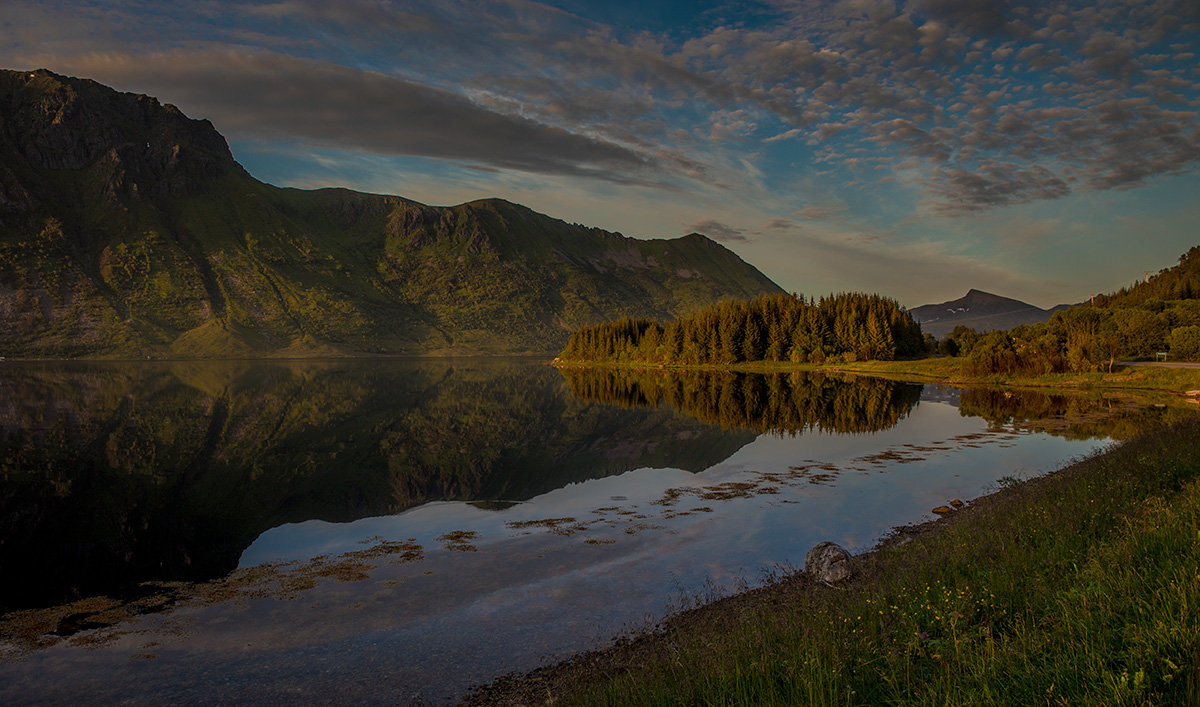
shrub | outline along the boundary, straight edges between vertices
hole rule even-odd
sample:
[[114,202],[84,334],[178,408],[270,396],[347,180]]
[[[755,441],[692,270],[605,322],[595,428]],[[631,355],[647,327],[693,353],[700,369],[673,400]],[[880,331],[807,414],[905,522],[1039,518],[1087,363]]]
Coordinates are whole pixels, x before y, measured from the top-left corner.
[[1175,359],[1186,360],[1200,360],[1200,326],[1185,326],[1173,329],[1169,337],[1170,350]]
[[1011,337],[1004,331],[993,331],[982,336],[971,349],[968,361],[968,368],[971,375],[1010,374],[1016,372],[1020,367],[1020,360]]

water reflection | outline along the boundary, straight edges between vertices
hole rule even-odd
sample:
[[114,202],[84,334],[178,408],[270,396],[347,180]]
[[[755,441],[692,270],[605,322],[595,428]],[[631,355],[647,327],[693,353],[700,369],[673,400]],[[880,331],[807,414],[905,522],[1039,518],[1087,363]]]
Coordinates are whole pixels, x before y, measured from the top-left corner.
[[22,364],[0,367],[0,604],[0,608],[43,605],[97,593],[138,594],[141,581],[204,580],[232,571],[245,547],[269,527],[313,519],[340,521],[393,513],[434,500],[474,500],[482,507],[500,508],[572,482],[611,475],[646,466],[668,466],[697,471],[717,463],[753,439],[753,434],[727,432],[656,409],[620,410],[575,399],[552,368],[527,362],[424,361],[375,363]]
[[1196,413],[1195,407],[1167,397],[1153,401],[1125,394],[1098,395],[1055,393],[1045,391],[986,388],[963,389],[956,400],[962,415],[980,417],[997,426],[1014,425],[1023,429],[1079,440],[1106,437],[1119,440],[1128,439],[1151,427],[1173,423]]
[[552,368],[529,361],[374,361],[366,363],[0,366],[0,584],[10,605],[66,602],[0,615],[0,703],[95,701],[136,704],[197,701],[318,701],[393,704],[414,695],[433,702],[452,698],[471,684],[597,645],[628,625],[660,616],[684,593],[751,582],[764,568],[800,563],[806,550],[821,539],[864,550],[892,526],[918,521],[952,498],[973,499],[1004,475],[1034,476],[1107,442],[1075,440],[1116,419],[1119,431],[1184,413],[1131,400],[979,392],[837,376],[766,376],[613,372],[564,378]]
[[799,372],[755,374],[729,372],[564,368],[562,372],[576,395],[586,399],[632,407],[666,405],[698,419],[728,429],[744,429],[762,433],[793,434],[811,429],[841,433],[875,432],[892,427],[909,414],[921,397],[922,385],[872,378]]

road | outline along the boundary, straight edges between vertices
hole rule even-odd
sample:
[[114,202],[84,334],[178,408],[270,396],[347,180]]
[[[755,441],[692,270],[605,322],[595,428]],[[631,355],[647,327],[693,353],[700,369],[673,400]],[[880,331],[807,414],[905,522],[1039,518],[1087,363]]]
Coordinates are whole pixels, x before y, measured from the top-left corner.
[[1193,369],[1200,368],[1200,363],[1184,362],[1117,362],[1117,365],[1126,366],[1150,366],[1172,368],[1188,368]]

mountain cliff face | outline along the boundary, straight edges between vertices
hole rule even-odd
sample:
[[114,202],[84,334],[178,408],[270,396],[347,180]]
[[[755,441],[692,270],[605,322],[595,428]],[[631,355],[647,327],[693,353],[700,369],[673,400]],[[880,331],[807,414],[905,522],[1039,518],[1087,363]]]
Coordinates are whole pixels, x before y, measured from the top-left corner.
[[1036,324],[1047,320],[1055,312],[1069,305],[1059,305],[1050,309],[1043,309],[1015,299],[999,296],[971,288],[964,297],[943,303],[924,305],[910,310],[910,314],[921,326],[923,331],[942,338],[960,324],[981,332],[1007,329],[1023,324]]
[[207,121],[195,121],[149,97],[116,92],[95,82],[40,72],[0,71],[0,356],[213,356],[400,353],[549,352],[560,350],[570,331],[585,324],[627,316],[672,318],[725,297],[748,297],[781,289],[721,245],[696,234],[673,240],[640,240],[563,222],[498,199],[432,208],[403,198],[329,189],[311,191],[278,188],[256,181],[235,162],[225,141]]

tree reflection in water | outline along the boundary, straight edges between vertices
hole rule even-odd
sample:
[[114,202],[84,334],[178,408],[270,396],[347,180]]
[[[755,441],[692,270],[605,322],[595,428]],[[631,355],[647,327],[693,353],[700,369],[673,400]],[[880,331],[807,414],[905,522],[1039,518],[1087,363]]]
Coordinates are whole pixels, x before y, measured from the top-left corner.
[[906,417],[920,399],[922,386],[918,384],[837,374],[805,373],[757,373],[575,368],[561,369],[576,395],[589,400],[632,407],[654,407],[664,404],[706,422],[728,429],[741,429],[761,433],[792,435],[811,429],[848,434],[875,432],[890,428]]

